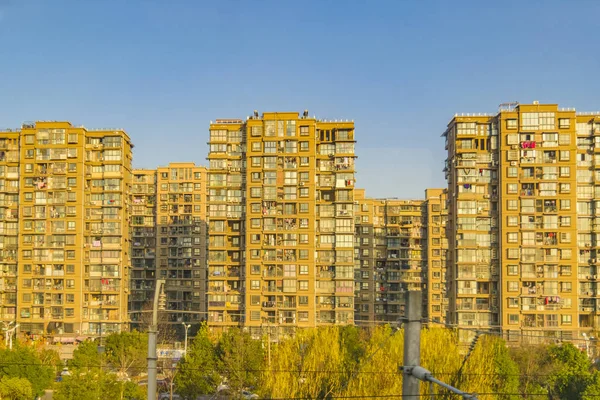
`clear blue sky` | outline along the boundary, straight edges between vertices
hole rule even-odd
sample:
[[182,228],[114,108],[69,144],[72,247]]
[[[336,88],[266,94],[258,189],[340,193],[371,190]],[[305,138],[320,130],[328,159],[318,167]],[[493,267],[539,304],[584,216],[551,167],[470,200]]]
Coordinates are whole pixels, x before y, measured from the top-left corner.
[[150,168],[173,161],[192,161],[205,164],[208,121],[218,118],[245,117],[253,111],[308,111],[324,119],[354,119],[357,126],[358,184],[375,197],[421,197],[426,187],[445,186],[443,174],[444,143],[440,135],[455,112],[496,112],[499,102],[540,100],[589,111],[600,110],[599,2],[591,0],[563,1],[360,1],[344,0],[299,1],[72,0],[0,0],[0,127],[16,127],[26,120],[67,120],[90,127],[123,127],[135,142],[134,166]]

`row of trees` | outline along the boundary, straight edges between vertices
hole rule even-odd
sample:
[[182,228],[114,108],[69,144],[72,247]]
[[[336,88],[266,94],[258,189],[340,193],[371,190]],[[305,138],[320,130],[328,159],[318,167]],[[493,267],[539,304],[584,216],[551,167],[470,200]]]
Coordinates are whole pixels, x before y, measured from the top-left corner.
[[[402,387],[403,333],[387,326],[366,330],[354,327],[329,327],[301,330],[296,335],[273,344],[270,355],[265,354],[266,342],[252,340],[247,332],[231,330],[219,336],[212,336],[206,328],[201,329],[190,347],[188,357],[179,364],[175,382],[177,392],[191,400],[201,393],[213,393],[220,382],[226,380],[234,393],[243,388],[253,388],[263,398],[304,398],[321,399],[341,397],[398,396]],[[456,331],[448,329],[426,329],[422,335],[422,365],[440,379],[471,393],[480,393],[479,399],[503,399],[541,398],[575,400],[600,397],[600,374],[584,352],[569,344],[508,347],[499,336],[482,335],[465,363],[465,348],[459,343]],[[456,397],[434,388],[438,397],[452,399]],[[422,385],[422,395],[429,395],[429,385]]]
[[[403,332],[383,326],[367,330],[354,327],[325,327],[301,330],[294,336],[281,339],[269,346],[267,340],[253,340],[246,331],[234,329],[216,335],[203,326],[189,345],[187,356],[174,368],[169,365],[158,373],[172,380],[175,391],[188,399],[196,399],[199,395],[214,393],[219,384],[226,383],[234,394],[248,388],[264,398],[304,398],[321,399],[342,397],[399,396],[402,386]],[[440,379],[469,392],[478,393],[480,399],[557,399],[576,400],[600,398],[600,374],[585,353],[570,344],[507,347],[501,338],[491,335],[482,335],[465,363],[465,348],[459,343],[456,331],[448,329],[425,329],[422,335],[422,365]],[[25,400],[40,395],[48,388],[54,389],[54,398],[58,400],[126,399],[145,400],[145,387],[138,384],[146,375],[147,335],[139,332],[108,335],[101,343],[89,341],[79,344],[69,365],[70,375],[64,376],[60,382],[54,383],[54,379],[63,367],[55,352],[19,344],[13,349],[0,349],[0,399]],[[456,398],[436,389],[436,398]],[[429,395],[429,385],[422,385],[422,395]]]

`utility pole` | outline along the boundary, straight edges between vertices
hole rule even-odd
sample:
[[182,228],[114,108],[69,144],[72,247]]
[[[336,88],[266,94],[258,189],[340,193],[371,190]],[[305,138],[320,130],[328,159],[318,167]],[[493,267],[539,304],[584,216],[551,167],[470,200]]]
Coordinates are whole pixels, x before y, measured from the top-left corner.
[[402,398],[415,399],[420,399],[420,380],[410,373],[412,367],[416,367],[420,365],[420,341],[421,329],[422,307],[422,291],[406,291],[406,303],[404,323],[404,356],[403,383]]
[[160,279],[156,281],[153,308],[153,315],[152,324],[149,329],[148,336],[148,346],[147,367],[148,371],[147,392],[147,396],[148,400],[156,400],[157,390],[157,355],[156,351],[158,326],[158,309],[165,310],[165,296],[163,292],[163,288],[165,283],[165,279]]

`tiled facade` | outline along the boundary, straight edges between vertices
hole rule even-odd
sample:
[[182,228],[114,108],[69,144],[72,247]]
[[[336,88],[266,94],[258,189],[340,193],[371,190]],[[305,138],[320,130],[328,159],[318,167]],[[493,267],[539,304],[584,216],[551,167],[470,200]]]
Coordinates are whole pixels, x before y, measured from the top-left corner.
[[247,120],[218,120],[210,126],[209,217],[209,283],[208,296],[209,324],[216,327],[243,324],[258,334],[265,326],[280,325],[284,332],[293,332],[295,328],[327,324],[353,324],[353,260],[354,230],[353,221],[354,187],[354,124],[350,122],[324,122],[294,113],[256,113]]
[[128,216],[128,195],[131,185],[131,145],[129,137],[123,130],[91,130],[74,126],[67,122],[38,122],[24,124],[20,130],[0,132],[0,169],[3,183],[0,189],[1,206],[2,274],[2,321],[13,321],[19,324],[19,331],[36,335],[43,334],[53,336],[96,336],[128,329],[127,312],[130,262]]
[[496,115],[484,116],[478,115],[454,116],[445,133],[448,153],[446,172],[448,182],[449,216],[449,264],[457,266],[448,270],[450,290],[450,321],[464,327],[485,327],[502,330],[510,340],[525,336],[564,339],[575,338],[598,327],[597,284],[596,199],[600,193],[596,171],[600,164],[600,155],[595,155],[600,139],[600,114],[577,113],[572,109],[561,109],[556,105],[535,103],[509,106]]
[[422,314],[440,322],[445,321],[444,308],[444,300],[445,295],[443,274],[445,270],[445,247],[447,247],[444,228],[445,208],[445,192],[441,189],[431,189],[426,192],[426,200],[373,199],[365,197],[365,190],[356,190],[355,217],[356,240],[355,255],[355,315],[356,324],[365,325],[384,322],[396,322],[404,315],[405,293],[410,290],[425,290],[426,294]]

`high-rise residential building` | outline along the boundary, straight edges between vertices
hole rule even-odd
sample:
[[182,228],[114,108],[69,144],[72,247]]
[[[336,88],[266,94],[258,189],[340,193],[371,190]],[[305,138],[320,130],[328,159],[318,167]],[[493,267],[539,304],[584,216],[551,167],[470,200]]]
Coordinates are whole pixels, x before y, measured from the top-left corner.
[[168,322],[175,324],[190,322],[199,322],[206,317],[206,254],[207,250],[206,183],[207,168],[190,163],[176,162],[164,167],[158,167],[156,171],[158,202],[156,212],[156,258],[157,278],[166,280],[165,291],[168,314]]
[[[427,246],[427,227],[434,229],[437,223],[439,229],[430,237],[441,251],[444,236],[441,219],[441,209],[432,203],[440,204],[442,193],[441,188],[430,206],[429,200],[401,200],[393,198],[376,199],[365,197],[365,190],[356,190],[355,215],[356,240],[355,255],[355,323],[365,325],[381,322],[397,322],[404,314],[406,291],[427,289],[426,280],[427,274],[437,268],[441,272],[442,254],[435,251],[434,246]],[[428,209],[436,210],[430,216],[430,223],[426,224],[426,213]],[[429,304],[424,300],[424,315],[428,314]],[[442,294],[442,288],[436,285],[436,290],[430,293]],[[431,261],[435,263],[435,267],[427,267]],[[432,254],[430,262],[426,249]]]
[[130,206],[131,242],[131,277],[129,303],[129,308],[132,328],[144,329],[144,314],[133,312],[148,310],[153,302],[156,276],[156,207],[157,201],[156,170],[144,169],[133,169],[133,175]]
[[446,229],[448,216],[447,209],[447,190],[443,189],[425,189],[424,213],[423,217],[425,237],[423,247],[426,261],[423,274],[424,283],[423,287],[425,308],[423,315],[429,322],[438,323],[445,323],[448,309],[448,303],[446,283],[446,253],[448,249],[448,241],[446,235]]
[[595,199],[600,196],[600,155],[597,151],[600,140],[600,113],[578,113],[573,109],[561,109],[556,104],[507,104],[495,115],[457,115],[451,120],[445,133],[448,154],[446,172],[448,182],[449,226],[448,278],[451,322],[465,328],[488,328],[502,330],[510,341],[527,336],[533,338],[574,339],[598,327],[599,297],[596,232],[598,213]]
[[154,296],[156,279],[166,279],[165,289],[167,314],[164,322],[174,324],[176,329],[181,330],[179,324],[198,322],[206,318],[206,255],[207,247],[206,184],[207,168],[191,163],[176,162],[154,170],[138,169],[133,171],[133,181],[131,199],[132,264],[130,310],[133,327],[142,328],[150,322],[142,313],[133,312],[150,310]]
[[0,289],[2,296],[2,321],[19,323],[18,331],[34,335],[67,336],[96,336],[128,329],[127,315],[129,268],[130,263],[127,195],[131,184],[131,143],[127,134],[121,129],[90,130],[64,122],[38,122],[24,124],[20,130],[0,132],[0,230],[2,275]]
[[246,325],[257,335],[264,327],[279,326],[278,332],[293,332],[294,328],[330,324],[348,324],[353,322],[354,186],[354,123],[322,121],[292,112],[279,113],[269,112],[260,116],[256,112],[246,120],[218,120],[210,125],[209,214],[209,276],[208,299],[209,326]]
[[355,189],[355,203],[354,207],[355,225],[355,271],[354,275],[355,281],[355,325],[370,325],[375,319],[376,279],[378,275],[376,266],[377,254],[381,255],[385,252],[386,236],[377,216],[377,226],[375,222],[374,204],[376,200],[366,197],[365,189]]

